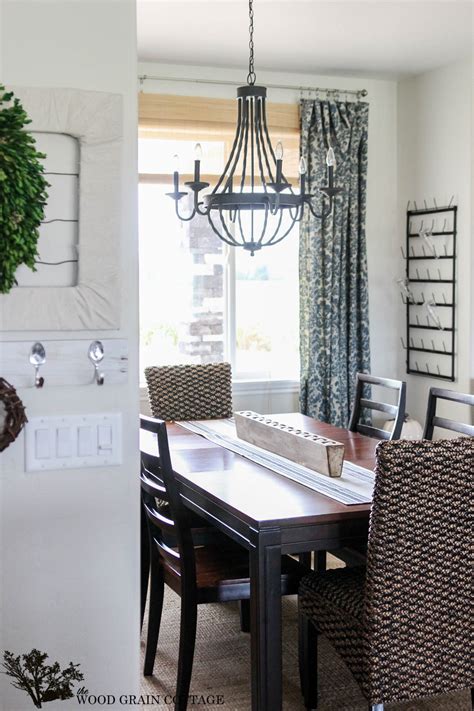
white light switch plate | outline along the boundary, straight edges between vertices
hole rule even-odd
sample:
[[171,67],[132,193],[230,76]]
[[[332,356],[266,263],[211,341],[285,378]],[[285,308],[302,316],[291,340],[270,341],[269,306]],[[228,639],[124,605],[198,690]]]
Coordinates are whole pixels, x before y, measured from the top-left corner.
[[26,471],[30,471],[109,466],[122,464],[122,417],[120,413],[101,413],[99,414],[75,415],[55,417],[43,417],[31,418],[25,428]]

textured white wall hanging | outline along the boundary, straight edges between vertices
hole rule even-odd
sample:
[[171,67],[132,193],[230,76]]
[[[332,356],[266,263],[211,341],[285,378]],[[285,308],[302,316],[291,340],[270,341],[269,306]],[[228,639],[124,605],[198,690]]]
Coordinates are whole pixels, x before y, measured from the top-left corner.
[[122,146],[122,97],[115,94],[68,89],[21,88],[10,87],[20,100],[32,121],[29,127],[32,132],[63,134],[76,138],[79,144],[78,256],[76,285],[70,286],[22,286],[13,288],[9,294],[0,296],[0,324],[2,329],[8,331],[38,330],[71,331],[120,328],[119,279],[120,257],[121,160]]

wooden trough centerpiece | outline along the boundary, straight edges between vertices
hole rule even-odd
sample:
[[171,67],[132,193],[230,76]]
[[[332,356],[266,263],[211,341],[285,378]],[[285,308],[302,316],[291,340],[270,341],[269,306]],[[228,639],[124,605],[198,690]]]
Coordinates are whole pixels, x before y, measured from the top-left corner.
[[264,449],[270,451],[318,473],[333,477],[341,477],[344,457],[344,445],[338,442],[277,421],[270,416],[261,415],[251,411],[244,411],[234,413],[237,434],[239,438]]

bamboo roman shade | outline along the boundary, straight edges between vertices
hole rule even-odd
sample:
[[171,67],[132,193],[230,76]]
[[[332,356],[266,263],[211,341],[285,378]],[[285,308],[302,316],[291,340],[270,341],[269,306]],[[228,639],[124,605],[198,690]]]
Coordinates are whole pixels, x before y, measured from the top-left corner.
[[[226,145],[226,152],[229,153],[234,139],[237,119],[237,100],[144,93],[139,93],[139,138],[179,139],[197,141],[224,141]],[[294,186],[298,176],[300,127],[299,122],[299,109],[297,104],[271,104],[267,105],[267,120],[273,146],[280,140],[284,148],[284,167],[286,178],[292,179]],[[145,182],[152,180],[150,176],[142,175],[141,179]],[[205,158],[203,158],[203,170],[206,174]],[[193,165],[189,165],[190,172]]]

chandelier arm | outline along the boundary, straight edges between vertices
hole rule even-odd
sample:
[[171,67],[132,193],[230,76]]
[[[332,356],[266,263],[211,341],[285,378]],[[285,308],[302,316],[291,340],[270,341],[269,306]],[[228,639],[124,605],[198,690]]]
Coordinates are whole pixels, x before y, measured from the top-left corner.
[[273,233],[268,242],[264,242],[266,243],[262,246],[266,246],[268,244],[272,244],[273,241],[276,237],[280,229],[282,223],[283,217],[283,212],[281,209],[279,216],[278,222],[276,227]]
[[248,139],[249,117],[249,113],[248,108],[247,99],[242,99],[245,101],[244,116],[244,125],[245,139],[243,151],[243,159],[241,180],[240,187],[240,192],[242,192],[245,185],[245,181],[247,161]]
[[267,182],[265,179],[265,172],[263,164],[262,153],[262,149],[260,135],[260,126],[261,102],[257,101],[256,107],[255,122],[255,133],[257,152],[261,180],[265,194],[267,191]]
[[238,246],[238,242],[229,230],[224,218],[222,209],[223,208],[219,207],[219,215],[223,229],[227,237],[231,242],[234,246]]
[[299,211],[299,213],[297,213],[296,221],[299,222],[301,222],[303,218],[304,214],[304,211],[305,203],[303,200],[302,202],[298,209]]
[[250,160],[251,172],[251,191],[254,192],[255,182],[255,166],[254,143],[254,120],[255,98],[251,98],[249,102],[250,116],[249,114],[250,136],[250,148],[251,156],[250,154],[251,162]]
[[292,219],[291,222],[290,227],[277,239],[273,239],[266,243],[265,242],[265,246],[272,246],[279,243],[280,242],[286,237],[293,228],[296,222],[296,219]]
[[[264,101],[262,104],[261,109],[262,115],[260,116],[259,127],[261,140],[265,161],[270,179],[270,182],[274,182],[273,174],[268,155],[267,150],[264,133],[262,125],[262,118],[266,127],[265,105]],[[266,131],[267,140],[268,138],[268,131]],[[270,148],[271,150],[271,143]]]
[[[212,193],[216,193],[224,180],[237,150],[237,157],[239,154],[242,141],[242,127],[241,123],[242,113],[242,100],[238,99],[238,107],[237,128],[230,154],[223,171],[215,187],[213,188]],[[235,165],[229,174],[232,176],[235,170]]]
[[211,208],[211,204],[210,204],[206,207],[202,208],[201,206],[205,203],[201,202],[196,202],[195,209],[196,207],[196,213],[200,215],[201,216],[208,216],[209,213]]
[[182,221],[186,222],[192,220],[196,214],[196,209],[195,206],[189,216],[185,217],[185,216],[180,215],[178,207],[178,201],[175,201],[175,211],[178,218]]
[[265,204],[265,212],[264,221],[260,237],[258,241],[258,244],[262,244],[265,234],[268,221],[269,207],[269,202],[268,200]]
[[265,103],[263,103],[262,108],[262,112],[263,126],[265,134],[268,144],[270,150],[270,154],[273,159],[274,160],[276,164],[276,158],[269,134],[267,122],[266,111],[266,107]]
[[238,242],[229,240],[221,234],[214,224],[213,219],[212,221],[211,213],[209,213],[208,216],[208,220],[211,227],[213,231],[218,237],[220,239],[226,243],[230,246],[235,246],[233,247],[239,246]]
[[306,201],[311,213],[316,219],[323,220],[331,213],[333,206],[333,200],[331,196],[327,210],[325,210],[324,205],[325,197],[323,197],[323,206],[321,214],[316,213],[312,206],[310,199]]
[[241,211],[239,209],[237,212],[237,218],[238,226],[240,231],[241,245],[245,245],[247,243],[246,242],[243,231],[241,215]]

